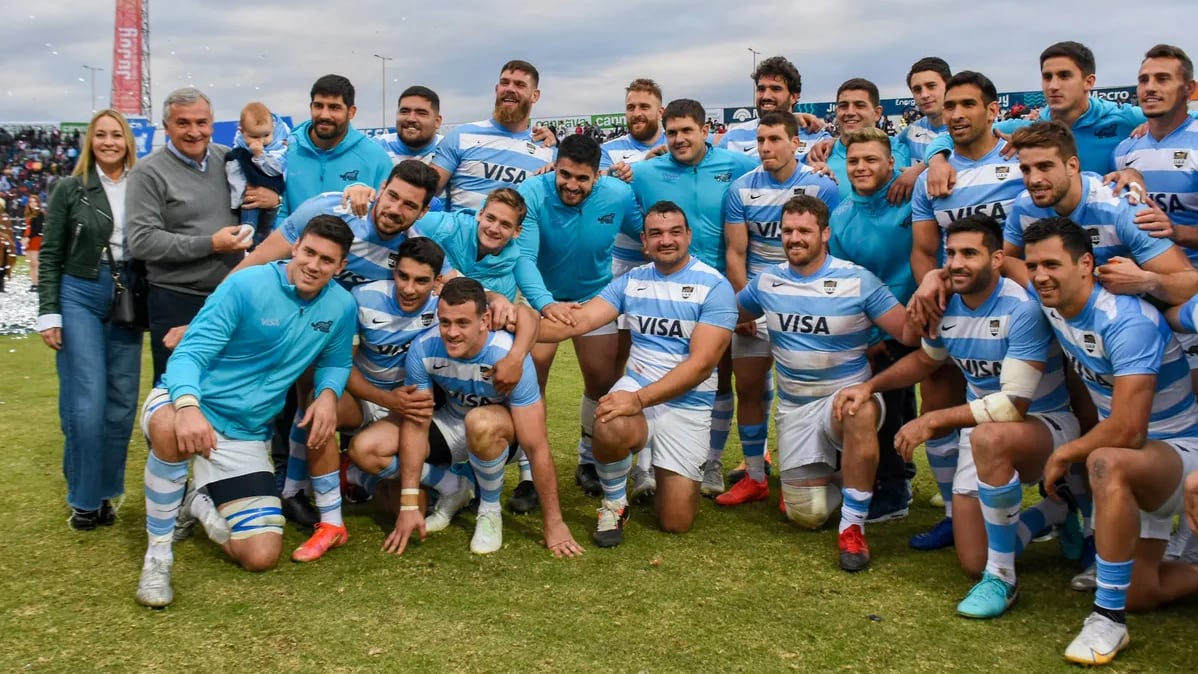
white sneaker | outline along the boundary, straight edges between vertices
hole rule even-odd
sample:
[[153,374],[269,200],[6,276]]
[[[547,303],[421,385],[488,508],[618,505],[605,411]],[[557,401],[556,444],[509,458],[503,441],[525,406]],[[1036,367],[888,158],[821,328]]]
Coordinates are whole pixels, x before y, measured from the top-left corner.
[[135,598],[139,604],[153,608],[161,608],[169,605],[173,600],[173,591],[171,587],[171,574],[172,562],[167,560],[151,558],[146,561],[141,573]]
[[722,494],[725,490],[723,471],[723,465],[721,460],[708,460],[703,463],[701,467],[703,479],[702,480],[700,489],[702,496],[712,497]]
[[638,466],[633,468],[630,473],[629,479],[630,485],[630,496],[632,500],[637,500],[645,496],[654,496],[656,488],[656,481],[653,472],[643,469]]
[[432,513],[425,519],[426,532],[432,533],[444,530],[449,526],[454,516],[469,502],[473,495],[473,491],[464,480],[457,491],[446,494],[440,494]]
[[1097,613],[1091,613],[1085,620],[1081,631],[1065,651],[1065,657],[1068,661],[1085,665],[1102,665],[1110,663],[1119,651],[1129,644],[1129,634],[1126,626]]
[[488,512],[478,512],[475,530],[471,540],[470,549],[473,554],[489,554],[498,551],[502,546],[502,516],[500,511],[492,511]]
[[1070,586],[1073,590],[1083,592],[1087,591],[1091,592],[1095,591],[1097,587],[1096,574],[1096,564],[1093,563],[1082,572],[1074,576],[1070,582]]

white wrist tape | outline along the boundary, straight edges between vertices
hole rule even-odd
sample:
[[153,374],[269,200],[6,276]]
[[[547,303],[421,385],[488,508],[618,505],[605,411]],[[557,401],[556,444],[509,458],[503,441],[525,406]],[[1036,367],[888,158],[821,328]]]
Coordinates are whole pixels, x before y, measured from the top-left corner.
[[1013,403],[1011,398],[1005,393],[998,392],[970,402],[970,407],[977,424],[992,422],[1003,422],[1022,421],[1023,417]]
[[941,362],[948,358],[948,353],[946,348],[933,346],[925,339],[921,341],[923,351],[934,360]]

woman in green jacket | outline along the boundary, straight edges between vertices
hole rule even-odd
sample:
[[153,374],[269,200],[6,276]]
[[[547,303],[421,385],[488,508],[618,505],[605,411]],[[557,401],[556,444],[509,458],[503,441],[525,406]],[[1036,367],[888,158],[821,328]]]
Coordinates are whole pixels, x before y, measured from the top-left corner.
[[124,248],[125,178],[137,155],[130,126],[119,112],[104,109],[92,116],[73,176],[58,181],[50,197],[41,250],[41,265],[38,278],[39,312],[37,328],[46,344],[55,351],[59,383],[59,411],[64,443],[63,471],[67,484],[67,502],[73,512],[67,523],[76,530],[88,530],[115,522],[115,502],[123,495],[126,455],[138,401],[142,342],[142,331],[112,325],[107,321],[114,289],[113,272],[124,276],[129,258]]

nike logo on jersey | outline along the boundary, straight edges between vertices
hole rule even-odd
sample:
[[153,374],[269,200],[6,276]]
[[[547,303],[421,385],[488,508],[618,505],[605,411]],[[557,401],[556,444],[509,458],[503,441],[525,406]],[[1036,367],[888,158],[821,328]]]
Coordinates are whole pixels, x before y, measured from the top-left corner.
[[750,198],[751,200],[755,200],[762,196],[761,194],[750,194]]
[[1133,166],[1136,161],[1140,158],[1137,156],[1128,158],[1125,162],[1125,167],[1129,167]]
[[942,326],[941,329],[942,332],[946,332],[956,327],[956,324],[954,324],[950,325]]
[[771,287],[775,288],[780,286],[785,285],[785,282],[772,282]]
[[435,370],[443,369],[449,366],[446,364],[442,364],[438,365],[434,365],[433,368]]
[[372,325],[383,325],[388,323],[388,321],[384,319],[380,319],[374,318],[371,322]]

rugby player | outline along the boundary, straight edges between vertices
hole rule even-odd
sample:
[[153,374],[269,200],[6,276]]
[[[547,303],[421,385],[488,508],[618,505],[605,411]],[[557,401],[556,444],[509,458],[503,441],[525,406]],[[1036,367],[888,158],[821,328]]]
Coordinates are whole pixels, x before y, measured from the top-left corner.
[[[778,406],[776,414],[783,499],[787,517],[808,530],[821,527],[842,501],[838,541],[840,568],[853,573],[869,567],[870,553],[864,534],[878,463],[878,426],[883,416],[881,396],[863,403],[856,413],[842,419],[834,417],[832,404],[839,389],[867,380],[871,374],[866,352],[874,325],[901,342],[910,343],[915,338],[904,335],[905,313],[886,285],[866,269],[828,255],[829,215],[825,202],[805,194],[790,198],[782,208],[781,235],[787,261],[761,271],[737,296],[743,321],[766,316],[770,342],[778,373]],[[836,465],[840,465],[843,487],[836,489]]]
[[[732,125],[716,142],[717,147],[742,152],[755,157],[758,153],[757,128],[761,119],[767,112],[779,112],[791,115],[800,98],[802,82],[800,74],[794,64],[783,56],[772,56],[761,61],[751,76],[755,85],[755,96],[756,118]],[[824,129],[812,132],[805,127],[797,128],[795,156],[801,163],[811,146],[818,141],[832,138]]]
[[426,86],[414,85],[405,89],[398,98],[396,116],[396,131],[374,137],[374,141],[384,149],[395,164],[407,159],[417,159],[426,164],[431,162],[437,146],[443,138],[438,132],[442,122],[440,111],[440,99],[436,92]]
[[[510,394],[500,394],[491,380],[496,364],[512,352],[513,336],[492,330],[485,292],[480,282],[461,276],[445,283],[438,305],[438,330],[417,338],[408,351],[404,383],[429,392],[434,383],[446,393],[446,404],[429,418],[404,418],[400,446],[400,505],[394,531],[385,539],[384,550],[401,555],[414,531],[424,538],[428,528],[419,502],[421,473],[426,461],[439,464],[469,461],[477,481],[480,503],[470,551],[477,554],[490,554],[502,548],[502,514],[500,506],[504,466],[518,446],[523,448],[533,465],[532,475],[540,498],[544,522],[545,544],[556,557],[582,554],[562,519],[557,496],[556,474],[548,444],[544,403],[538,391],[531,356],[522,358],[522,377]],[[522,307],[518,310],[532,314],[532,309]]]
[[1125,609],[1147,611],[1198,591],[1198,571],[1190,564],[1161,561],[1175,516],[1183,511],[1183,478],[1198,467],[1198,410],[1184,357],[1165,320],[1156,309],[1140,298],[1115,295],[1100,286],[1094,272],[1097,258],[1089,232],[1066,217],[1053,216],[1032,224],[1024,234],[1027,270],[1036,293],[1064,351],[1088,389],[1101,421],[1078,439],[1056,448],[1045,465],[1044,482],[1050,494],[1071,464],[1086,463],[1094,499],[1097,591],[1092,612],[1065,653],[1066,660],[1089,665],[1108,664],[1128,642]]
[[736,318],[732,288],[717,270],[688,252],[693,235],[685,211],[678,205],[664,200],[647,208],[642,239],[651,262],[611,281],[597,297],[577,308],[573,326],[559,321],[543,321],[539,341],[553,343],[587,333],[614,320],[620,314],[628,317],[632,335],[632,348],[625,375],[599,400],[594,419],[593,449],[604,494],[593,539],[601,548],[620,545],[629,512],[626,485],[633,454],[652,441],[656,486],[656,514],[661,529],[669,534],[689,532],[696,516],[716,393],[716,376],[713,371],[729,345]]
[[[783,205],[795,195],[806,194],[823,200],[830,211],[840,203],[839,191],[832,179],[818,174],[797,160],[800,132],[794,116],[787,111],[769,110],[753,123],[756,139],[754,153],[761,162],[760,167],[738,178],[729,189],[725,204],[726,274],[735,292],[741,290],[760,272],[786,260],[779,232]],[[745,458],[745,467],[740,475],[729,474],[734,487],[716,498],[716,504],[729,506],[767,499],[769,491],[765,471],[766,441],[768,433],[768,415],[772,405],[773,389],[770,378],[772,360],[765,322],[763,318],[739,326],[732,339],[732,365],[736,386],[738,430]],[[759,96],[771,77],[759,69]]]
[[[269,456],[270,421],[282,410],[286,390],[313,364],[316,396],[301,422],[314,446],[324,443],[334,430],[337,404],[351,369],[355,306],[349,293],[329,280],[343,268],[354,235],[340,219],[319,215],[307,224],[287,263],[264,265],[234,273],[214,291],[169,359],[165,374],[149,394],[142,410],[142,428],[151,447],[145,471],[146,518],[149,541],[135,599],[144,606],[161,607],[171,604],[172,540],[180,512],[197,519],[231,558],[247,570],[260,571],[275,567],[281,550],[283,519]],[[195,484],[185,500],[188,465],[194,465]]]

